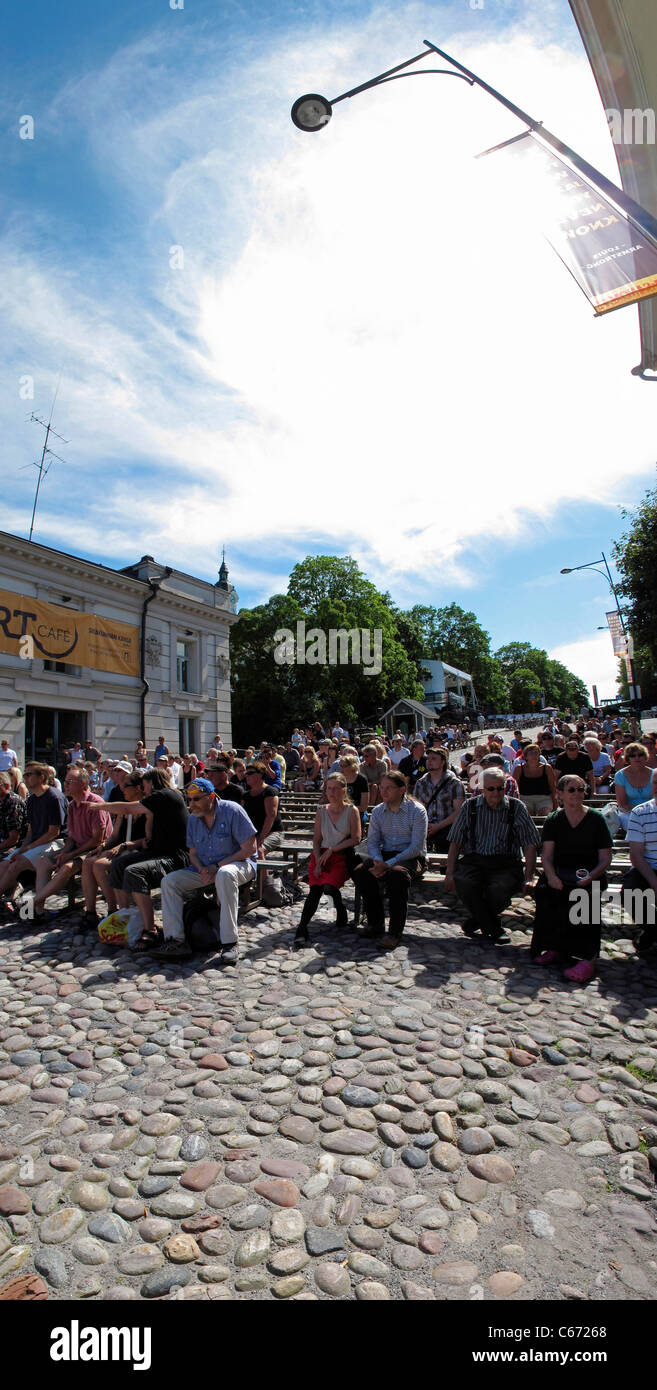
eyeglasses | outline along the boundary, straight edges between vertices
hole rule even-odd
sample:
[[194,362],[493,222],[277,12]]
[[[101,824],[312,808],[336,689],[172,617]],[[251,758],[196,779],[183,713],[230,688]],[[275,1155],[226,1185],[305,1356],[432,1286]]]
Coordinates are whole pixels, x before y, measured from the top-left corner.
[[569,786],[564,789],[564,793],[567,792],[573,794],[577,794],[586,795],[586,788],[574,786]]
[[628,760],[641,759],[647,757],[646,753],[635,753],[629,754],[629,752],[626,756]]

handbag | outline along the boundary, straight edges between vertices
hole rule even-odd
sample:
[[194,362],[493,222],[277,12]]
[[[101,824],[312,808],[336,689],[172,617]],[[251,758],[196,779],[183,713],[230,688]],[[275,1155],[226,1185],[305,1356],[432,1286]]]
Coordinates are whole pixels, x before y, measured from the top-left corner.
[[217,904],[214,892],[201,891],[196,893],[183,904],[183,924],[186,944],[195,952],[205,952],[216,951],[221,944],[220,933],[220,909]]

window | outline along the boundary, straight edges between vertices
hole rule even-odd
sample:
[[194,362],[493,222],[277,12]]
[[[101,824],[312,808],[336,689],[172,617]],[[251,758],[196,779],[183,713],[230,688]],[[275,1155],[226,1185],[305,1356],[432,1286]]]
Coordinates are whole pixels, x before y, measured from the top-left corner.
[[181,756],[191,752],[202,755],[197,746],[198,736],[198,720],[190,717],[179,717],[179,738],[178,751]]
[[195,640],[191,641],[184,638],[178,638],[176,642],[176,680],[178,692],[183,693],[195,692],[197,688],[196,661],[197,644]]
[[43,660],[43,672],[52,672],[66,675],[79,677],[81,674],[81,667],[58,661],[52,660]]

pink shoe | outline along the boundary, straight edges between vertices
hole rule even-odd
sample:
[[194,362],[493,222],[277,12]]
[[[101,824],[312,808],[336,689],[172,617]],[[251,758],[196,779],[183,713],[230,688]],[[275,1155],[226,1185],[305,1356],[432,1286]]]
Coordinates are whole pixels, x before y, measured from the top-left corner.
[[555,951],[547,950],[536,957],[535,962],[543,966],[547,966],[556,963],[562,959],[561,954]]
[[583,983],[591,979],[595,973],[595,966],[591,962],[582,960],[575,966],[564,971],[564,977],[576,983]]

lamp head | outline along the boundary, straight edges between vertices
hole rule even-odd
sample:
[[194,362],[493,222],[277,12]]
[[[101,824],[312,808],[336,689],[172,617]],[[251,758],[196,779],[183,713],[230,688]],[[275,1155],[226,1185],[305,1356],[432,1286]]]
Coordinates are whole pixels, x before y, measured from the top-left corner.
[[560,572],[562,574],[567,574],[571,572],[572,572],[571,568],[565,567],[567,568],[562,568]]
[[322,96],[317,94],[306,94],[296,100],[291,110],[291,117],[294,124],[301,130],[305,132],[313,132],[321,130],[330,120],[332,113],[332,108],[330,102]]

